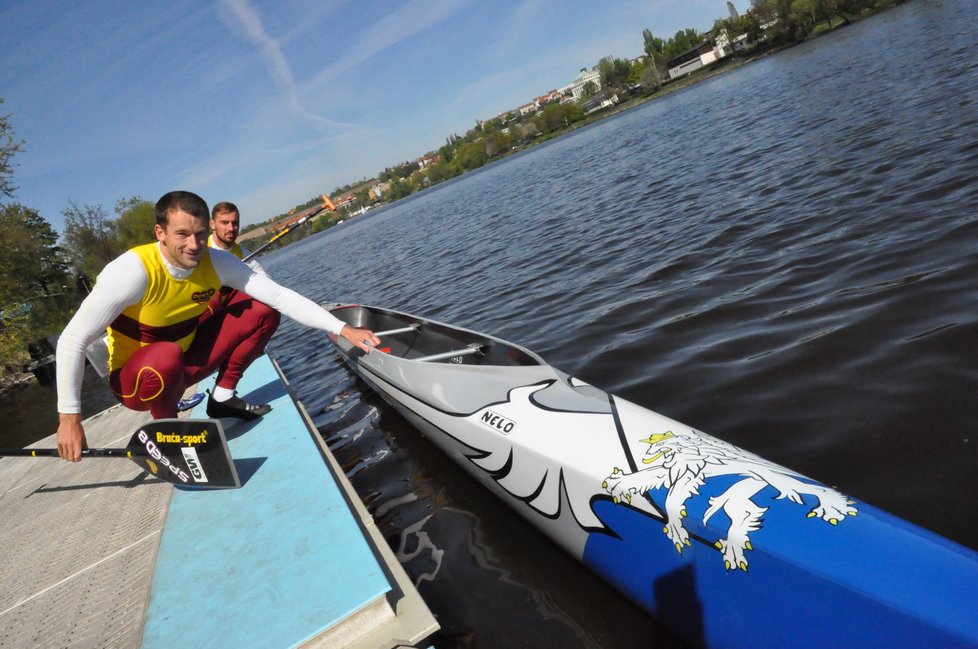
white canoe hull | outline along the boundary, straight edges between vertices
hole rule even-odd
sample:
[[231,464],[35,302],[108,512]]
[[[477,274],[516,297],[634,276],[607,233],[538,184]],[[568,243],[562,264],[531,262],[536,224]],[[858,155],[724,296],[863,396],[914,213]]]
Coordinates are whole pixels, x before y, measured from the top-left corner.
[[552,368],[529,350],[479,333],[388,310],[361,306],[335,309],[334,314],[353,325],[396,332],[382,338],[381,351],[365,355],[340,338],[334,341],[344,358],[367,383],[473,477],[582,562],[691,642],[709,646],[965,646],[978,646],[978,553],[850,498],[836,490],[657,413],[604,392]]

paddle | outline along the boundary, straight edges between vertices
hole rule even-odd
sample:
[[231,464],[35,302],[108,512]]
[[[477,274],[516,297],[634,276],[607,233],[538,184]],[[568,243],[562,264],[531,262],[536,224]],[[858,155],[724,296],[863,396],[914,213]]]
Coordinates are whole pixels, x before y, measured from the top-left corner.
[[335,211],[336,208],[327,195],[321,195],[323,204],[320,208],[309,214],[303,217],[274,236],[267,242],[246,256],[243,261],[247,262],[273,243],[293,230],[299,227],[321,213],[326,210]]
[[[83,457],[127,457],[143,470],[160,479],[177,485],[212,488],[237,488],[241,485],[227,445],[222,425],[218,420],[172,419],[162,419],[147,422],[132,436],[126,448],[110,448],[88,449],[82,451]],[[0,456],[57,457],[59,452],[54,448],[22,449],[0,449]]]

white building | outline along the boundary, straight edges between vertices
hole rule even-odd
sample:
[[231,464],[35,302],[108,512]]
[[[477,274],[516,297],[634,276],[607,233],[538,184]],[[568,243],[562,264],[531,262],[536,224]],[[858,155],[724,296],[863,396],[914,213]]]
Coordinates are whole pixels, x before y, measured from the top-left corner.
[[675,79],[714,62],[718,59],[718,54],[710,40],[706,40],[680,55],[667,62],[668,73],[671,79]]
[[571,89],[572,95],[575,100],[580,100],[583,95],[585,85],[589,82],[593,82],[597,91],[601,89],[600,73],[597,67],[590,70],[586,68],[582,68],[580,72],[571,85]]
[[390,182],[385,181],[377,184],[370,188],[369,195],[372,200],[381,200],[385,191],[390,187]]

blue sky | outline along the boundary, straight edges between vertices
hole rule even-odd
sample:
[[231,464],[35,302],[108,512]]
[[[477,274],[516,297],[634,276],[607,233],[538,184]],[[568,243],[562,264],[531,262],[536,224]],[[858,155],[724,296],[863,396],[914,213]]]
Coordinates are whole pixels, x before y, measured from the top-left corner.
[[[167,2],[8,0],[0,4],[0,106],[26,150],[15,158],[16,200],[36,209],[59,230],[69,199],[80,205],[102,205],[111,215],[117,200],[135,195],[153,201],[172,188],[196,191],[211,204],[225,199],[238,203],[244,224],[263,221],[313,197],[438,148],[452,132],[461,135],[477,122],[571,82],[581,68],[594,66],[603,55],[628,58],[642,54],[644,28],[665,39],[688,26],[703,31],[727,13],[726,0],[523,0],[406,0],[398,2],[340,0],[260,2],[256,0],[171,0]],[[736,1],[738,10],[748,9],[746,0]]]

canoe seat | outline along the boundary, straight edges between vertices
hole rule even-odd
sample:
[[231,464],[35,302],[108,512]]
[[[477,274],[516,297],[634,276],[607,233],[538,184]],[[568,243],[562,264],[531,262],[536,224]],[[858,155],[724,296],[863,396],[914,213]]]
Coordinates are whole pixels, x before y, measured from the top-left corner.
[[416,332],[420,331],[421,325],[419,324],[413,324],[406,327],[376,332],[373,333],[377,336],[381,338],[398,334]]
[[431,362],[475,354],[481,354],[483,349],[486,345],[483,343],[471,343],[465,348],[411,359],[420,362]]

